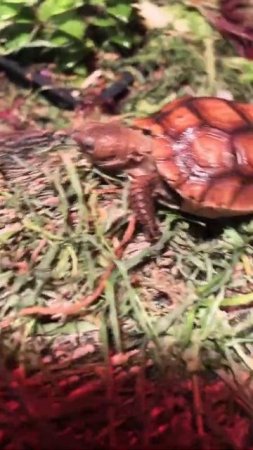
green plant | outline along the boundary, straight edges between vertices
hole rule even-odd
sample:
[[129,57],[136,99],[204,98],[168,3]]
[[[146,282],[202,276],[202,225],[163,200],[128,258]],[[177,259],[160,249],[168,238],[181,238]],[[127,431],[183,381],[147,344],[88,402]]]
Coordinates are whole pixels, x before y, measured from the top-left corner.
[[128,49],[132,47],[136,38],[136,34],[129,32],[129,22],[136,20],[130,0],[86,0],[2,0],[0,6],[0,54],[5,55],[16,53],[23,49],[40,48],[40,55],[53,50],[54,58],[57,50],[57,58],[65,69],[72,69],[79,61],[85,61],[86,57],[99,48],[110,49],[115,46]]

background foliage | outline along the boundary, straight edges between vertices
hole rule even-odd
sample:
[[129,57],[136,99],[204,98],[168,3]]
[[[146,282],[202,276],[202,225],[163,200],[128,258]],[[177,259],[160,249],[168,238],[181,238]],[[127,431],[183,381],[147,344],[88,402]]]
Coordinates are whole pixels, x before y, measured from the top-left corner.
[[106,49],[110,49],[112,45],[128,49],[136,42],[136,35],[128,28],[128,22],[134,23],[135,17],[131,0],[124,0],[120,2],[115,0],[9,0],[2,0],[0,6],[0,53],[5,56],[23,49],[39,48],[40,56],[51,50],[57,50],[57,58],[66,69],[70,69],[79,62],[85,62],[87,56],[101,46]]

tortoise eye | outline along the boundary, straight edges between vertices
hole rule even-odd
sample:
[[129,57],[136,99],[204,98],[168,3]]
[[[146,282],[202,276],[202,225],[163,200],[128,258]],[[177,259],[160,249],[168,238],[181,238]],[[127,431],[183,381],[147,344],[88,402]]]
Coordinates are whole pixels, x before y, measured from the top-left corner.
[[89,137],[85,138],[82,142],[83,147],[84,147],[87,152],[91,152],[94,148],[95,144],[95,140],[92,137]]

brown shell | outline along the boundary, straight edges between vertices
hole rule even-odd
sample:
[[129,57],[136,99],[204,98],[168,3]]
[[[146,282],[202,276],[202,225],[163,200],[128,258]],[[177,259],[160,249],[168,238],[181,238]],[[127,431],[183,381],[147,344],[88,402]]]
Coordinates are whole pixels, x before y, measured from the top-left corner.
[[208,217],[214,217],[245,214],[253,212],[253,105],[234,102],[212,97],[187,97],[175,101],[164,107],[161,111],[150,118],[137,120],[136,126],[150,131],[154,137],[154,156],[158,171],[162,177],[182,198],[182,209],[189,212]]

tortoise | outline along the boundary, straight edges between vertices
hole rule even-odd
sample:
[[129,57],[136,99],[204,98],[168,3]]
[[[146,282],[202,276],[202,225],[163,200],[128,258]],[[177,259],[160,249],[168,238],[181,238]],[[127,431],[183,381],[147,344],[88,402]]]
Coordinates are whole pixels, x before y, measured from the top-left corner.
[[166,105],[158,112],[146,118],[136,119],[129,127],[118,121],[106,123],[89,122],[83,130],[75,132],[75,138],[81,147],[91,158],[92,162],[104,171],[116,172],[124,169],[131,179],[129,201],[138,221],[143,225],[150,238],[155,238],[159,231],[155,216],[154,198],[161,195],[167,197],[183,211],[194,215],[213,219],[217,218],[250,214],[253,210],[253,105],[212,97],[193,97],[189,96],[177,99]]

